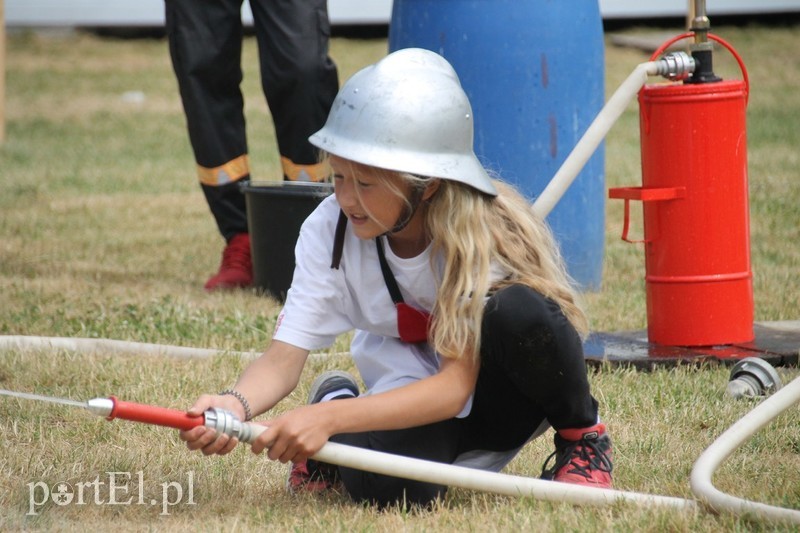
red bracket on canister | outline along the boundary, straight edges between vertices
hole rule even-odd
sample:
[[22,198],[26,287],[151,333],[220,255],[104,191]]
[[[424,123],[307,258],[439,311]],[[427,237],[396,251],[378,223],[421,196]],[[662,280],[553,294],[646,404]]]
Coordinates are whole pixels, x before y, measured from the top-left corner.
[[635,200],[645,202],[673,200],[686,197],[686,187],[680,187],[654,188],[634,187],[609,188],[609,198],[614,199],[624,199],[624,217],[622,234],[621,239],[630,243],[645,243],[650,242],[656,237],[651,234],[649,239],[645,238],[640,240],[632,240],[628,238],[630,211],[629,204],[630,200]]

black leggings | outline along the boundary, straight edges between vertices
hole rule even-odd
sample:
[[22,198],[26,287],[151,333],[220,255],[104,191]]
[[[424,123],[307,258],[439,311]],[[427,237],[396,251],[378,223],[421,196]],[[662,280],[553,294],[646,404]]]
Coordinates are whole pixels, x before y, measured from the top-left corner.
[[[409,429],[337,435],[330,440],[349,445],[450,464],[462,453],[473,450],[508,451],[523,446],[545,419],[556,429],[589,427],[597,423],[597,403],[590,393],[581,339],[555,303],[526,286],[514,285],[498,291],[487,301],[482,325],[481,364],[471,412],[466,418],[449,420]],[[407,480],[340,467],[339,471],[349,494],[356,500],[384,506],[398,504],[425,506],[444,495],[446,487],[434,484]]]

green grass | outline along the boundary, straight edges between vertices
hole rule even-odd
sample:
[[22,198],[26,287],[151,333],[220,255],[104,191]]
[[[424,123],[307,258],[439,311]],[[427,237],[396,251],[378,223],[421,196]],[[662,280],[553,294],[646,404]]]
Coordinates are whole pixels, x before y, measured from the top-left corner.
[[[194,177],[194,165],[164,39],[109,39],[81,33],[57,36],[25,33],[8,36],[6,67],[6,142],[0,149],[0,335],[105,338],[236,351],[259,350],[268,344],[279,308],[278,302],[249,291],[208,295],[201,284],[216,269],[222,244]],[[453,489],[438,510],[419,513],[379,512],[353,504],[340,495],[290,497],[283,489],[285,467],[240,449],[229,456],[209,458],[186,451],[172,430],[117,421],[105,422],[73,408],[0,398],[0,529],[68,530],[107,526],[125,530],[222,530],[251,529],[348,531],[427,530],[504,531],[780,531],[786,528],[713,513],[684,514],[629,505],[581,507]],[[752,261],[755,278],[755,314],[758,321],[798,319],[800,187],[797,177],[800,115],[800,64],[795,57],[800,28],[751,26],[714,28],[741,52],[751,77],[748,129]],[[657,370],[650,373],[607,367],[591,372],[592,385],[615,443],[615,482],[618,489],[692,498],[688,480],[693,462],[717,436],[757,404],[752,401],[732,401],[724,396],[727,369],[710,365]],[[231,355],[193,360],[44,351],[0,353],[0,388],[82,399],[114,394],[124,399],[183,409],[199,394],[230,386],[247,361]],[[721,490],[761,502],[800,509],[800,412],[793,408],[732,455],[713,479]],[[585,295],[594,331],[620,331],[646,327],[643,248],[621,242],[622,202],[607,202],[606,253],[602,289]],[[275,179],[280,171],[270,117],[260,90],[254,39],[246,39],[244,54],[248,131],[255,179]],[[130,505],[44,505],[28,517],[30,485],[103,481],[114,471],[131,473]],[[632,103],[606,141],[608,187],[640,184],[637,104]],[[386,54],[386,40],[335,38],[331,49],[342,79]],[[641,52],[607,45],[607,96],[647,56]],[[552,446],[548,436],[528,445],[507,471],[535,478]],[[278,411],[300,404],[314,375],[327,368],[352,368],[344,356],[314,358],[306,370],[301,385]],[[162,485],[175,482],[187,491],[191,474],[194,506],[184,502],[161,514]],[[717,70],[727,77],[740,77],[735,62],[718,53]],[[145,93],[144,103],[128,103],[122,96],[131,90]],[[331,348],[332,353],[347,351],[346,335]],[[786,383],[798,374],[795,368],[780,369]],[[628,33],[649,33],[649,28],[630,28]],[[107,484],[100,500],[108,502]]]

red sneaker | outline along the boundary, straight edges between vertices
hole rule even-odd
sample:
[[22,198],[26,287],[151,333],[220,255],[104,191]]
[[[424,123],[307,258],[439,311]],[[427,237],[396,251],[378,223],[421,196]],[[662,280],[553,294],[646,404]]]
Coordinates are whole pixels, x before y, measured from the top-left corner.
[[209,292],[217,290],[251,286],[253,282],[253,272],[249,234],[242,233],[234,236],[227,244],[222,254],[222,259],[219,271],[207,281],[204,287]]
[[[557,430],[554,440],[556,449],[546,460],[542,470],[542,479],[545,479],[604,488],[612,488],[612,445],[604,424],[597,424],[591,427],[580,429],[567,429]],[[555,461],[552,467],[546,467],[554,457]]]
[[[301,491],[316,493],[332,489],[341,492],[345,491],[337,466],[310,459],[300,463],[292,463],[287,477],[286,486],[289,492],[294,493]],[[333,370],[324,372],[315,379],[311,386],[308,398],[308,404],[320,403],[327,396],[336,395],[329,401],[334,401],[338,399],[359,396],[358,384],[353,376],[346,372]]]
[[317,493],[332,489],[338,482],[338,471],[333,467],[328,469],[318,468],[312,468],[313,472],[309,472],[308,460],[300,463],[292,463],[289,472],[286,483],[286,487],[290,493],[306,492]]

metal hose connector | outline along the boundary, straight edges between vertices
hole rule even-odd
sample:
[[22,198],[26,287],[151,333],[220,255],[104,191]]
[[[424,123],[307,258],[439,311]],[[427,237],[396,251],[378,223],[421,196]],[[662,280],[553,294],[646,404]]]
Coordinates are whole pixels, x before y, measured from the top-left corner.
[[217,408],[212,408],[204,412],[205,420],[205,426],[213,429],[219,433],[223,433],[229,436],[239,439],[239,441],[249,443],[251,442],[251,432],[250,425],[244,423],[237,417],[229,411]]
[[673,81],[682,81],[689,77],[690,74],[694,72],[696,64],[695,59],[684,51],[667,54],[655,61],[658,75],[665,77]]

